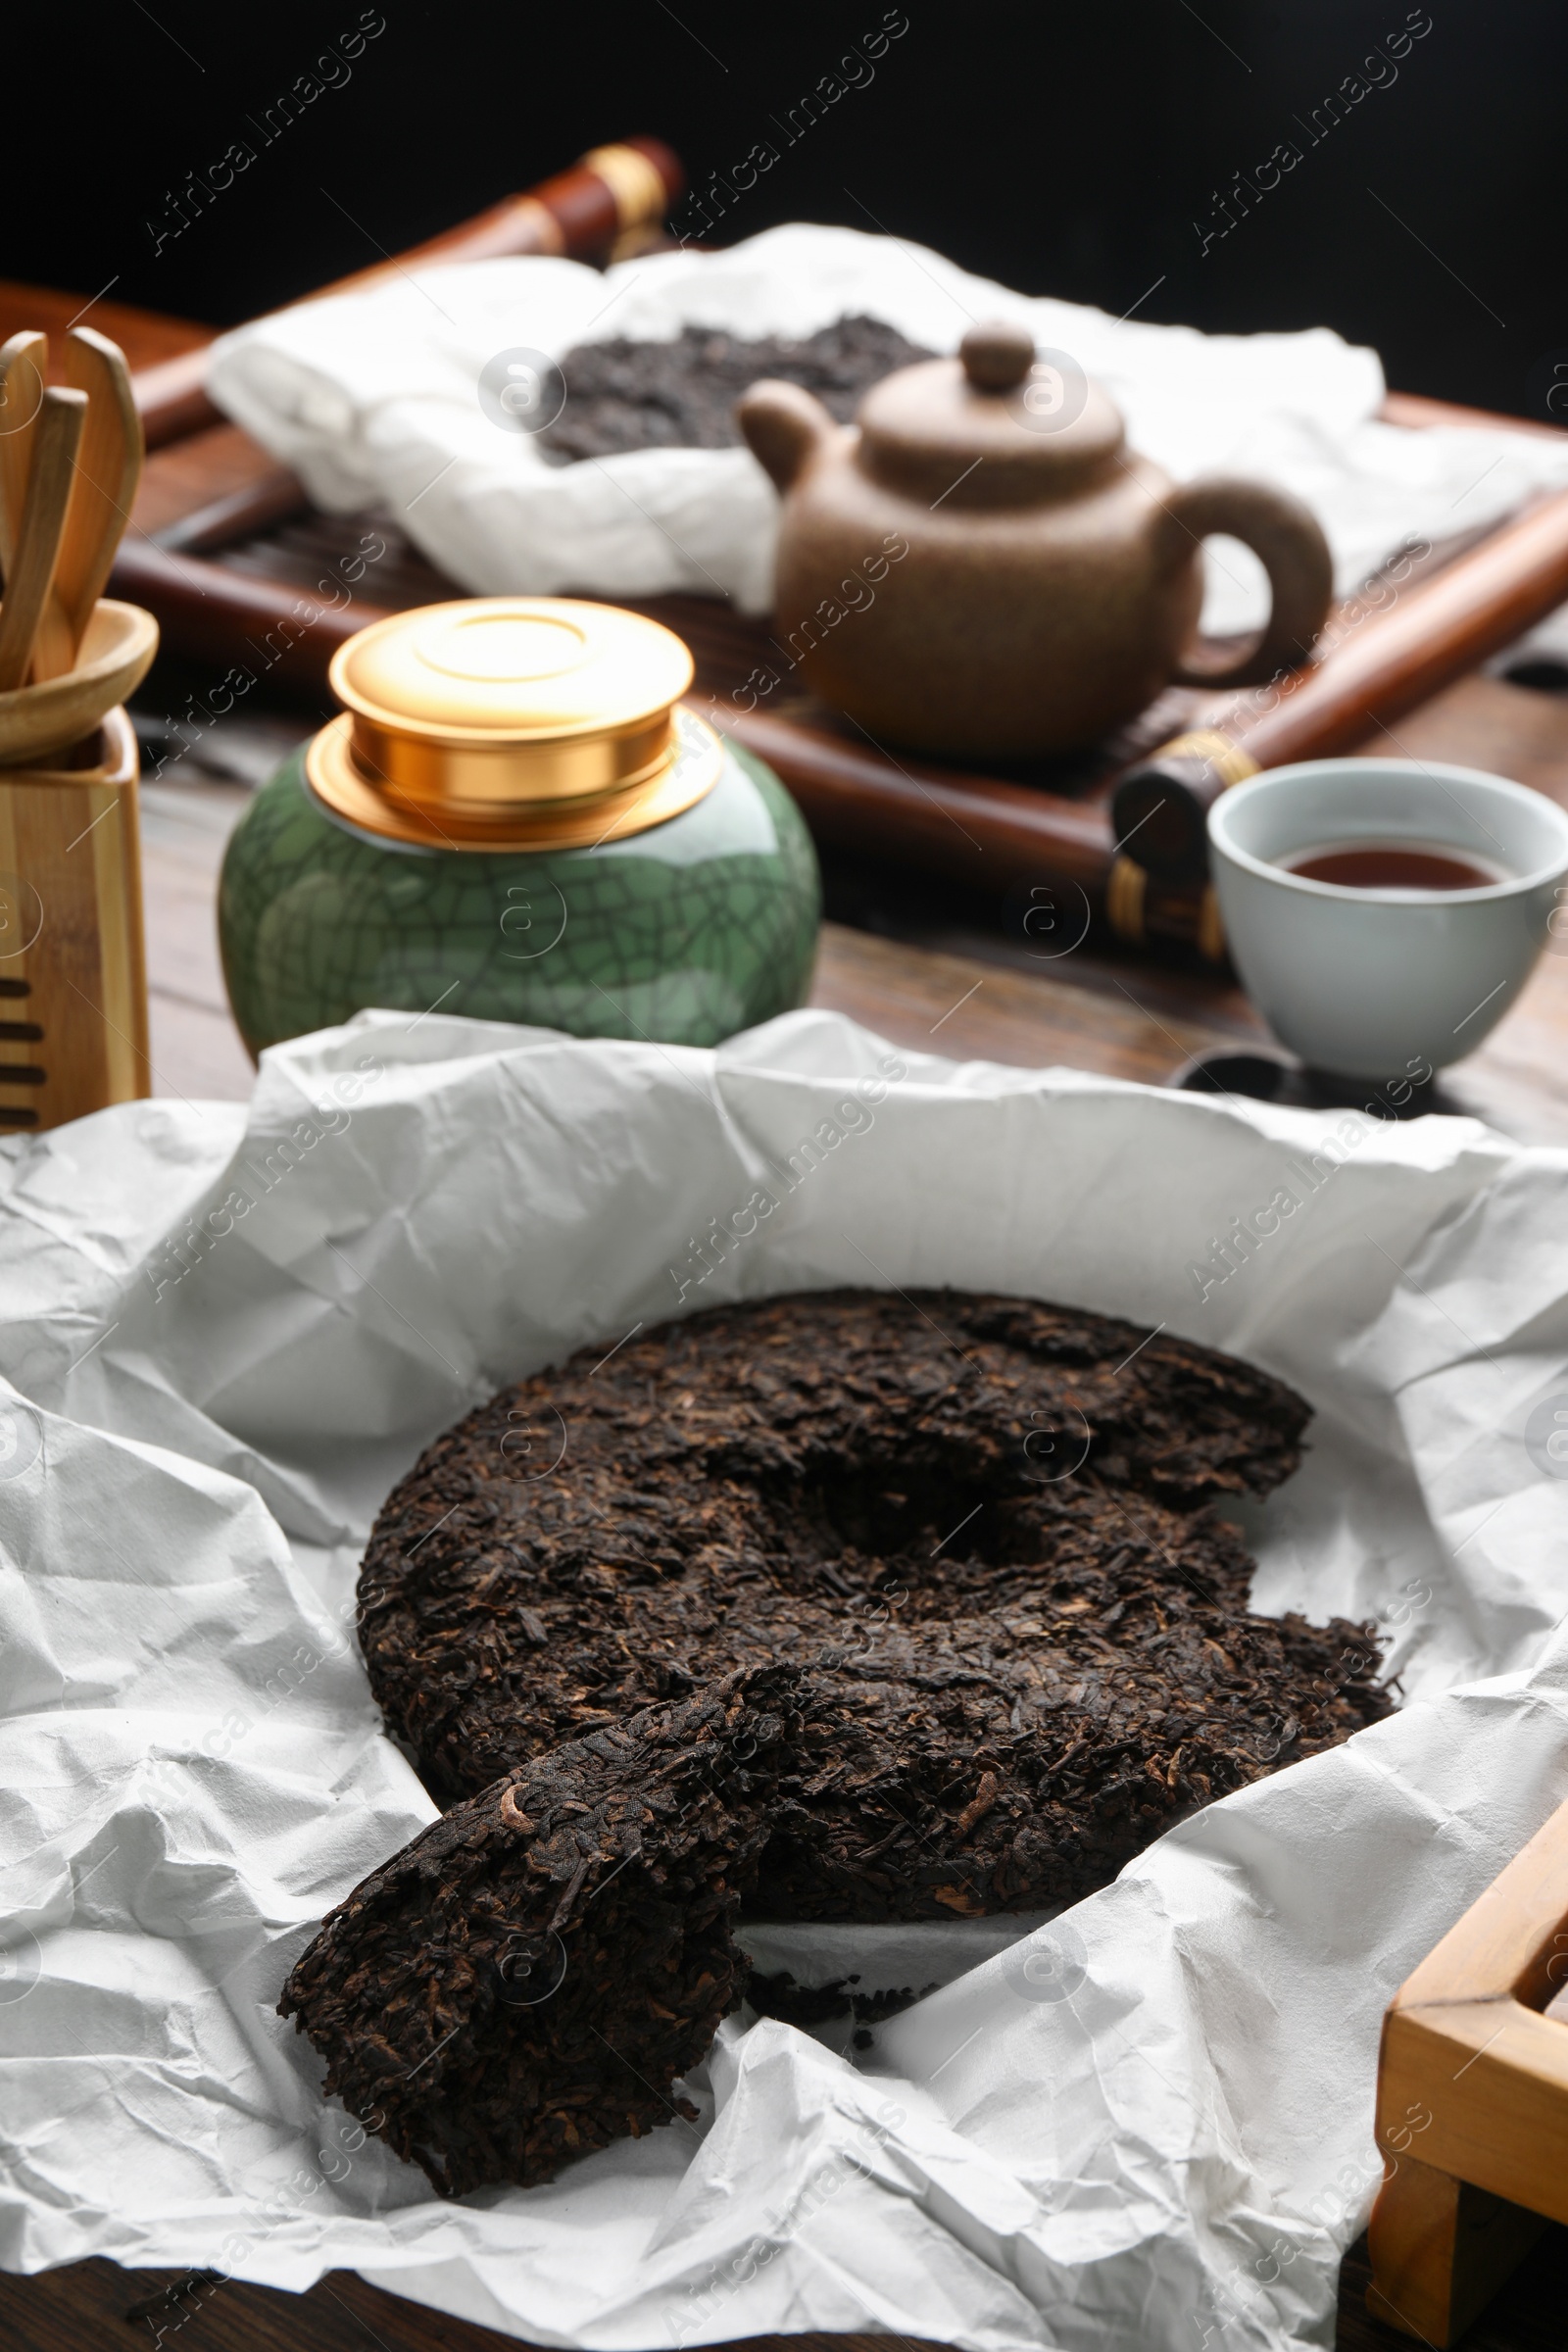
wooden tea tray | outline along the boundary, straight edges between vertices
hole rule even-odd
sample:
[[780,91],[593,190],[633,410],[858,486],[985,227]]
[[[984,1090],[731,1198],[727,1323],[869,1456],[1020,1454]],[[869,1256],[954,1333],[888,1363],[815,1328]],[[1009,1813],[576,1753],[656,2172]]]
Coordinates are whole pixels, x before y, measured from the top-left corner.
[[[983,775],[895,752],[787,684],[791,665],[767,620],[752,620],[717,600],[671,595],[636,604],[686,638],[698,662],[692,702],[734,739],[766,760],[792,789],[819,846],[889,859],[990,892],[999,905],[1009,891],[1047,888],[1129,944],[1223,953],[1203,891],[1152,883],[1115,855],[1108,803],[1117,775],[1177,734],[1235,725],[1237,701],[1173,687],[1107,744],[1031,774]],[[325,517],[304,507],[295,478],[267,459],[244,476],[245,437],[230,426],[201,436],[212,447],[205,480],[192,468],[189,445],[154,455],[140,509],[160,527],[127,537],[114,574],[113,593],[157,612],[169,650],[211,671],[212,689],[228,699],[260,678],[319,698],[336,647],[385,612],[465,593],[418,555],[390,514]],[[1401,756],[1396,724],[1448,681],[1476,666],[1568,598],[1568,493],[1538,502],[1492,533],[1408,564],[1385,611],[1354,599],[1330,619],[1340,639],[1272,720],[1265,763],[1346,751],[1375,735],[1385,753]],[[1389,403],[1432,420],[1441,404]],[[783,677],[763,707],[754,680]],[[206,707],[197,688],[191,712],[200,724]],[[346,577],[359,582],[351,602],[341,600]]]
[[[803,694],[789,650],[765,621],[750,620],[716,600],[671,596],[641,605],[689,639],[699,665],[693,701],[734,737],[769,761],[793,790],[820,846],[970,881],[995,901],[1038,886],[1125,943],[1223,955],[1213,904],[1200,886],[1164,886],[1115,852],[1108,803],[1116,776],[1178,734],[1217,730],[1264,764],[1346,750],[1384,729],[1383,750],[1398,752],[1397,721],[1446,684],[1481,663],[1568,597],[1568,493],[1539,500],[1495,528],[1401,558],[1330,617],[1318,657],[1261,720],[1250,697],[1172,688],[1116,736],[1085,753],[1004,773],[980,773],[898,753]],[[137,391],[154,448],[111,588],[158,614],[167,646],[224,699],[264,681],[320,702],[330,657],[345,638],[385,612],[464,593],[416,554],[393,514],[330,518],[312,513],[297,478],[213,411],[202,394],[200,343],[167,357],[170,342],[204,331],[167,321],[164,356],[138,372]],[[658,236],[657,205],[679,186],[679,163],[655,140],[596,151],[584,164],[400,259],[381,258],[349,284],[422,261],[555,249],[592,259]],[[1404,429],[1467,422],[1554,437],[1556,428],[1391,393],[1382,415]],[[200,681],[190,688],[197,724],[208,708]]]

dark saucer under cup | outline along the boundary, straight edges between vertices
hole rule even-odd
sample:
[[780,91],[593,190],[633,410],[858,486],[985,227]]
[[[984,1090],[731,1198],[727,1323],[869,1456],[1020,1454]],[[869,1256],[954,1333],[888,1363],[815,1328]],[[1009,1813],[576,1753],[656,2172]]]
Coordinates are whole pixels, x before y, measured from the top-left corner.
[[1419,1083],[1407,1077],[1382,1082],[1320,1070],[1274,1055],[1240,1051],[1202,1054],[1186,1062],[1164,1083],[1170,1089],[1278,1103],[1289,1108],[1355,1108],[1375,1117],[1408,1120],[1432,1113],[1458,1111],[1435,1077]]

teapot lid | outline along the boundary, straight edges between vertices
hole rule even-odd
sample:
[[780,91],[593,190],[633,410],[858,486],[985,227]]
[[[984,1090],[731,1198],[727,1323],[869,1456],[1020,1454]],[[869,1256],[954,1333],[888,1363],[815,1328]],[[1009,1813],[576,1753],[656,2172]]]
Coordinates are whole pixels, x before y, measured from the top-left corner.
[[307,755],[307,776],[318,797],[358,828],[425,847],[550,849],[577,846],[644,830],[690,806],[716,781],[721,751],[703,721],[678,706],[693,677],[692,654],[675,634],[643,614],[581,600],[494,596],[389,614],[348,639],[331,660],[330,680],[345,713],[314,740]]
[[859,410],[860,461],[872,473],[902,489],[958,507],[995,508],[1059,497],[1102,472],[1124,447],[1125,431],[1118,409],[1066,353],[1038,351],[1028,328],[1007,319],[975,324],[964,336],[956,358],[919,363],[884,378],[867,392]]

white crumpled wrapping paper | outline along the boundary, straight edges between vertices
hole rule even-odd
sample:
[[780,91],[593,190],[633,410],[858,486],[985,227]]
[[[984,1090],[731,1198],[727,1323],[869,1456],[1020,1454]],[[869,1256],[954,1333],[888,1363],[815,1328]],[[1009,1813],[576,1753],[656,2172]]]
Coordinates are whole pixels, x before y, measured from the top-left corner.
[[[562,258],[521,258],[410,270],[377,287],[300,305],[238,329],[216,344],[207,384],[215,402],[301,475],[318,505],[341,512],[384,502],[434,564],[472,592],[646,596],[674,591],[728,594],[754,612],[770,605],[777,496],[749,450],[650,449],[560,466],[528,435],[502,430],[482,413],[476,387],[486,362],[513,349],[558,360],[582,341],[675,338],[688,323],[749,336],[809,334],[848,314],[871,314],[929,350],[952,352],[973,321],[1004,315],[1027,325],[1041,348],[1068,353],[1122,408],[1131,444],[1179,479],[1229,471],[1284,485],[1316,512],[1333,549],[1338,593],[1349,594],[1406,540],[1442,541],[1509,514],[1534,490],[1568,485],[1568,440],[1488,428],[1399,429],[1375,420],[1386,388],[1378,357],[1327,328],[1235,336],[1111,318],[1087,306],[1020,295],[902,238],[791,222],[714,254],[681,251],[624,262],[604,273]],[[1260,626],[1268,597],[1257,561],[1232,543],[1206,550],[1205,629],[1228,634]]]
[[[380,1013],[270,1053],[251,1107],[149,1102],[0,1147],[0,1628],[2,2262],[25,2270],[101,2253],[134,2266],[192,2264],[297,2288],[336,2266],[542,2343],[651,2348],[807,2328],[882,2328],[977,2347],[1144,2352],[1328,2343],[1339,2252],[1363,2224],[1379,2168],[1371,2129],[1378,2017],[1394,1987],[1568,1791],[1567,1489],[1521,1434],[1534,1408],[1568,1384],[1568,1153],[1512,1148],[1473,1122],[1430,1118],[1404,1127],[1152,1092],[1088,1076],[897,1055],[835,1015],[796,1013],[709,1053]],[[1031,1978],[996,1921],[913,1932],[897,1964],[953,1983],[880,2030],[860,2064],[783,2025],[731,2019],[692,2086],[702,2117],[590,2156],[550,2186],[445,2203],[318,2094],[318,2062],[272,2009],[285,1973],[323,1911],[433,1812],[377,1723],[348,1633],[357,1554],[380,1495],[426,1439],[498,1383],[667,1315],[686,1282],[685,1308],[807,1286],[869,1283],[1001,1288],[1079,1302],[1235,1349],[1300,1386],[1319,1411],[1303,1471],[1250,1519],[1261,1604],[1379,1618],[1412,1702],[1391,1722],[1209,1809],[1052,1928],[1054,1971]],[[1286,1190],[1300,1201],[1221,1283],[1209,1244]],[[821,1969],[885,1975],[890,1955],[833,1928],[813,1946]],[[771,1966],[813,1949],[798,1928],[758,1936]]]

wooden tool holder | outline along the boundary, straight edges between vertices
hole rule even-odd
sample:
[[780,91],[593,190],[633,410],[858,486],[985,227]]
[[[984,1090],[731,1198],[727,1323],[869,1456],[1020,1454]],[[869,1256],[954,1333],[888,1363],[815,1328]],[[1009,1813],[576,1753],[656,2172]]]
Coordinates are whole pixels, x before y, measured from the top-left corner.
[[137,800],[137,742],[123,709],[114,710],[90,738],[53,767],[0,769],[0,1132],[48,1129],[106,1105],[150,1095]]
[[1373,2317],[1436,2348],[1453,2345],[1551,2220],[1568,2224],[1568,1805],[1562,1806],[1406,1982],[1386,2014],[1379,2064],[1376,2132],[1389,2169],[1368,2229],[1373,2277],[1367,2303]]

